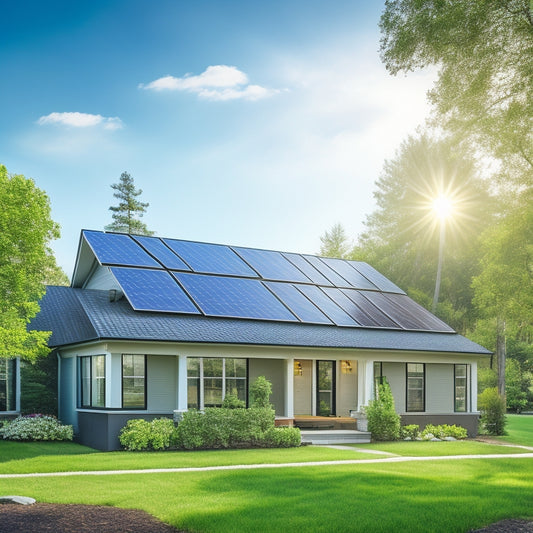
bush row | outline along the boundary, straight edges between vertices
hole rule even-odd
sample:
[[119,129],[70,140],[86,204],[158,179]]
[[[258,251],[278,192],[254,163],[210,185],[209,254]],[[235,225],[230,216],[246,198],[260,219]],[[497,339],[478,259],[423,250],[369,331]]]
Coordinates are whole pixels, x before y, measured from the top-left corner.
[[430,440],[434,438],[441,439],[451,438],[458,439],[463,439],[467,438],[467,430],[460,426],[443,424],[441,425],[435,425],[429,424],[425,426],[424,430],[420,431],[419,425],[414,424],[410,425],[402,426],[400,432],[400,437],[405,440]]
[[249,409],[239,408],[207,408],[203,411],[188,410],[176,427],[171,419],[156,419],[150,422],[140,419],[130,420],[120,433],[119,441],[126,450],[157,450],[175,448],[191,450],[200,449],[209,449],[263,447],[291,447],[300,446],[301,436],[298,428],[274,428],[274,413],[272,409],[263,407],[253,407]]
[[36,414],[34,415],[21,416],[11,421],[6,421],[0,429],[0,436],[6,440],[33,441],[71,441],[73,438],[73,427],[70,425],[62,425],[55,417],[46,415]]

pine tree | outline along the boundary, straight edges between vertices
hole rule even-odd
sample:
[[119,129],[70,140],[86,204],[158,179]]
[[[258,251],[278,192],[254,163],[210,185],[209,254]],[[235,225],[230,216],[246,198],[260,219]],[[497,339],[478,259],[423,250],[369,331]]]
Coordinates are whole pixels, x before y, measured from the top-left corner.
[[126,233],[130,234],[145,235],[149,236],[155,233],[150,231],[144,223],[140,221],[137,217],[142,217],[149,205],[148,203],[141,202],[136,198],[142,194],[142,189],[135,190],[134,179],[126,172],[122,172],[119,183],[111,185],[111,188],[117,191],[112,195],[120,200],[119,206],[110,206],[109,210],[113,212],[113,222],[104,228],[107,230]]

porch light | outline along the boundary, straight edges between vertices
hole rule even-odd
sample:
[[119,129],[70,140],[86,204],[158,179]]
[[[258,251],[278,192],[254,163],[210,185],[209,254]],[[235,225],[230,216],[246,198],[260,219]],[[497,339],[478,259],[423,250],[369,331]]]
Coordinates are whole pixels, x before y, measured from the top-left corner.
[[341,360],[341,369],[343,374],[351,374],[352,372],[352,366],[351,362],[347,360],[343,360],[342,362]]
[[294,375],[297,376],[302,376],[303,374],[303,370],[301,362],[299,360],[295,360],[294,363]]

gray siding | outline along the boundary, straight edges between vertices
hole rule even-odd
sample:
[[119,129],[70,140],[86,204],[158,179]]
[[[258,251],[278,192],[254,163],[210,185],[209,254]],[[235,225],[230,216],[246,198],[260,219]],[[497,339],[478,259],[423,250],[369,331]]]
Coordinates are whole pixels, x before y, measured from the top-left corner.
[[337,360],[337,396],[336,400],[337,404],[336,409],[336,414],[339,416],[350,416],[350,410],[357,410],[357,360],[350,361],[352,369],[351,374],[342,374],[342,362]]
[[454,364],[426,364],[426,413],[454,413]]
[[177,398],[178,386],[177,382],[178,372],[177,358],[170,356],[159,356],[147,355],[147,407],[148,411],[166,411],[171,412],[177,408]]
[[298,359],[302,366],[302,375],[294,376],[294,415],[312,415],[313,403],[312,393],[313,387],[313,369],[314,361]]

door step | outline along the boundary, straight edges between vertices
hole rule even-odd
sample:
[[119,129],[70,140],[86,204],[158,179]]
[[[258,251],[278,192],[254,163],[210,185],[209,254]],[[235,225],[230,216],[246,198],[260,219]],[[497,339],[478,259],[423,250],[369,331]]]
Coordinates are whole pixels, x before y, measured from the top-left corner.
[[363,432],[355,430],[301,430],[302,443],[315,444],[334,444],[357,443],[371,443],[371,436],[370,432]]

